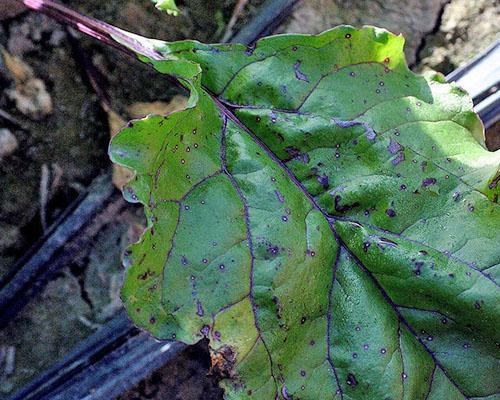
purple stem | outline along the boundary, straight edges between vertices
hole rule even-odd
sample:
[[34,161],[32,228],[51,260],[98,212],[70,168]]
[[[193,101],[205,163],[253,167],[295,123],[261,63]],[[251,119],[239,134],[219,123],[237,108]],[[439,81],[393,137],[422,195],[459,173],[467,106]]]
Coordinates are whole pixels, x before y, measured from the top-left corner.
[[[128,54],[140,54],[155,60],[162,60],[161,54],[150,48],[146,47],[130,36],[124,31],[112,25],[84,15],[69,8],[53,0],[17,0],[30,9],[44,14],[59,21],[75,28],[81,32],[93,37],[102,42]],[[115,38],[119,38],[122,43],[118,42]]]

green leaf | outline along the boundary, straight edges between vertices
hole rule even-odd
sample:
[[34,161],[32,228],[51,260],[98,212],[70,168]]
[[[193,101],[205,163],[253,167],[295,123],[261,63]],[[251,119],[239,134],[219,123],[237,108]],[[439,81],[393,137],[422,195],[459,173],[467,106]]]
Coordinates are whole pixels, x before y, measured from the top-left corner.
[[176,16],[179,14],[179,10],[175,3],[175,0],[152,0],[153,3],[155,3],[155,7],[160,10],[166,12],[171,15]]
[[186,111],[134,121],[113,139],[110,150],[112,160],[137,172],[124,193],[128,200],[143,203],[150,223],[140,242],[132,245],[126,253],[127,276],[121,296],[133,321],[157,337],[192,343],[208,336],[215,368],[222,374],[227,399],[385,399],[424,400],[498,398],[500,383],[498,368],[500,333],[498,316],[500,249],[499,174],[500,152],[490,153],[482,147],[483,128],[466,93],[437,74],[417,76],[407,68],[403,54],[403,38],[377,28],[341,26],[316,36],[284,35],[261,39],[253,48],[240,45],[207,45],[192,41],[174,43],[146,42],[160,54],[159,61],[141,57],[161,72],[174,76],[192,92]]

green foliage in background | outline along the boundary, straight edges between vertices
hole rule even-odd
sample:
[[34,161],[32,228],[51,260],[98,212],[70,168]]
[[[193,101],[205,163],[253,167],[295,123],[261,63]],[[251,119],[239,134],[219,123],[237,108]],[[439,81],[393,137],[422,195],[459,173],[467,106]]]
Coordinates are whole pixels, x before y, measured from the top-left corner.
[[136,171],[136,176],[123,191],[129,201],[143,203],[150,224],[140,242],[129,247],[125,259],[128,274],[121,294],[132,321],[159,338],[194,343],[204,337],[209,338],[215,366],[226,378],[222,382],[228,399],[401,399],[412,400],[495,399],[500,387],[498,368],[500,333],[498,318],[500,249],[499,170],[500,152],[489,152],[482,147],[483,129],[468,95],[436,73],[418,77],[407,68],[403,53],[403,38],[377,28],[341,26],[316,36],[284,35],[261,39],[253,48],[240,45],[207,45],[192,41],[169,43],[140,38],[141,43],[158,51],[158,61],[139,56],[162,73],[175,77],[192,94],[186,110],[166,116],[152,116],[132,122],[111,141],[110,154],[113,161]]
[[175,0],[152,0],[155,5],[156,8],[162,11],[164,11],[171,15],[176,16],[179,14],[179,10],[175,3]]

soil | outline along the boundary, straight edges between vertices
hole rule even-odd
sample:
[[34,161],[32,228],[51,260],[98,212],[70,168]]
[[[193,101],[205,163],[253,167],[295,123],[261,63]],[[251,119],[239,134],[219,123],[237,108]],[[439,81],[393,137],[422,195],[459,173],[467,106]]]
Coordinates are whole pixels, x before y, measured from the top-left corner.
[[288,23],[281,28],[285,32],[318,33],[333,26],[341,24],[347,24],[355,26],[370,25],[383,27],[395,33],[402,33],[406,40],[405,51],[409,65],[413,65],[417,62],[419,49],[424,38],[431,33],[439,22],[443,7],[447,0],[409,0],[404,2],[404,8],[399,0],[370,1],[360,0],[314,0],[304,2],[303,6],[298,8]]
[[218,387],[217,382],[214,376],[210,374],[210,356],[208,350],[208,344],[203,341],[193,346],[187,348],[172,361],[160,369],[154,372],[151,376],[144,380],[135,387],[116,399],[121,400],[166,399],[170,400],[211,399],[216,400],[223,398],[223,391]]
[[[138,102],[169,101],[178,91],[169,82],[144,65],[81,35],[71,42],[67,29],[44,16],[12,8],[8,14],[0,8],[0,45],[8,54],[0,53],[0,143],[10,143],[0,158],[0,280],[10,272],[13,264],[71,202],[98,175],[111,169],[106,150],[110,132],[108,116],[102,105],[103,99],[109,99],[112,109],[125,119],[129,117],[129,106]],[[80,341],[108,321],[121,307],[118,293],[122,278],[120,255],[126,245],[136,238],[143,222],[141,209],[130,206],[116,222],[105,225],[84,259],[62,270],[36,298],[7,326],[0,329],[0,352],[14,352],[13,366],[0,361],[0,400],[7,396],[51,365]],[[494,0],[409,0],[403,9],[400,1],[392,0],[367,2],[363,0],[303,0],[279,31],[316,33],[341,23],[379,25],[407,36],[407,58],[415,70],[431,68],[447,73],[472,57],[499,37],[500,11]],[[195,0],[177,1],[183,13],[177,18],[158,13],[149,0],[102,1],[98,0],[67,0],[67,4],[78,10],[139,34],[169,40],[192,38],[204,41],[218,41],[223,35],[237,0]],[[119,399],[222,399],[214,377],[208,375],[209,361],[206,343],[189,349]],[[6,57],[15,56],[32,71],[31,82],[38,80],[30,100],[40,108],[45,93],[49,95],[51,103],[50,112],[30,112],[20,106],[8,91],[20,90],[15,74],[7,66]],[[97,70],[101,92],[96,94],[81,63],[81,56],[92,61]],[[253,16],[262,0],[249,1],[238,21],[235,30]],[[490,142],[500,146],[498,126],[490,131]]]

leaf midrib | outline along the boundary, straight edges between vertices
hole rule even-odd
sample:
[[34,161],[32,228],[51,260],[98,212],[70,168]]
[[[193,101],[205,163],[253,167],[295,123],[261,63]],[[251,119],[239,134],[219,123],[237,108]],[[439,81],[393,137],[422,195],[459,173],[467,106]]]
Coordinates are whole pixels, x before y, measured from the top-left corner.
[[[256,135],[225,106],[217,96],[210,92],[206,87],[202,88],[210,95],[214,102],[225,118],[229,119],[250,136],[255,143],[284,171],[293,183],[311,203],[312,207],[320,212],[327,222],[333,235],[339,246],[338,254],[343,248],[361,269],[371,280],[375,285],[385,300],[391,307],[400,322],[402,322],[415,339],[419,342],[432,359],[436,367],[440,368],[453,386],[466,398],[469,398],[461,387],[454,381],[440,362],[436,358],[434,354],[419,337],[414,329],[403,316],[394,302],[376,278],[363,263],[346,244],[341,238],[333,225],[337,218],[329,215],[323,210],[312,196],[298,180],[292,172]],[[332,279],[332,286],[336,280],[335,273],[336,269],[334,266],[334,273]],[[333,367],[333,360],[328,360],[331,361]],[[330,342],[327,346],[330,347]],[[335,264],[336,267],[338,261]]]

